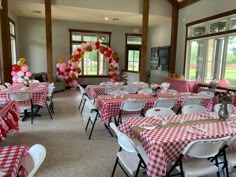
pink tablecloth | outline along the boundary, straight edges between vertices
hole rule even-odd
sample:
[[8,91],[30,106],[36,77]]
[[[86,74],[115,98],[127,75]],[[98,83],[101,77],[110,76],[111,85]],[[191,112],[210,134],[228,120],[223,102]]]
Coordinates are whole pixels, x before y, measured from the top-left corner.
[[[149,159],[147,166],[147,173],[149,177],[158,177],[165,176],[167,167],[168,165],[176,160],[187,145],[189,143],[194,140],[210,138],[216,138],[226,136],[232,136],[236,134],[235,128],[230,126],[226,121],[218,122],[195,125],[195,127],[203,129],[208,133],[200,133],[198,134],[189,132],[190,126],[169,127],[163,128],[157,128],[153,130],[145,130],[141,131],[140,136],[140,140],[146,152],[148,153]],[[150,117],[143,118],[131,118],[129,119],[119,126],[120,131],[132,137],[133,128],[140,125],[144,122],[151,125],[156,124],[161,124],[159,120],[154,119]],[[169,122],[179,122],[182,117],[185,121],[205,119],[208,118],[199,114],[188,114],[184,115],[176,115],[168,117]]]
[[[28,149],[30,149],[26,146],[22,145],[15,145],[13,146],[6,146],[0,147],[0,172],[1,172],[5,173],[4,177],[16,177],[21,165],[23,159],[27,153]],[[20,176],[23,177],[22,173]]]
[[[107,87],[115,86],[116,87],[120,87],[122,91],[124,87],[125,86],[127,85],[92,85],[88,85],[85,89],[86,92],[90,99],[95,99],[100,95],[105,95],[105,91]],[[128,85],[129,86],[139,87],[139,89],[142,89],[144,86],[148,86],[146,85]]]
[[5,138],[9,132],[10,131],[15,130],[17,133],[19,130],[19,122],[18,124],[19,116],[19,109],[17,103],[14,101],[9,101],[5,104],[0,106],[0,140],[3,140],[4,136]]
[[198,91],[198,81],[190,80],[181,80],[169,78],[165,78],[164,81],[165,82],[171,83],[170,84],[170,85],[169,89],[173,89],[179,92],[190,92],[197,93]]
[[31,87],[26,87],[22,84],[17,84],[5,89],[0,91],[0,98],[7,98],[7,93],[14,92],[22,91],[26,91],[32,93],[32,96],[33,104],[38,104],[36,105],[44,106],[45,104],[46,99],[48,95],[48,84],[50,83],[44,82],[40,83],[34,83],[29,86]]
[[[142,100],[146,101],[146,105],[144,109],[144,114],[149,109],[153,107],[154,103],[160,98],[175,98],[178,100],[173,110],[176,112],[180,109],[181,105],[182,102],[187,98],[202,98],[204,99],[202,103],[203,106],[206,107],[209,112],[211,112],[213,107],[213,100],[209,98],[203,96],[193,95],[179,95],[173,96],[169,94],[163,93],[159,93],[157,98],[153,98],[149,95],[137,94],[132,94],[124,95],[124,97],[123,98],[119,97],[114,98],[114,96],[108,95],[101,95],[97,98],[95,103],[97,108],[101,109],[100,110],[102,122],[105,124],[107,120],[115,116],[119,115],[120,107],[123,101],[124,101],[130,98],[133,99]],[[127,111],[125,114],[129,114]]]

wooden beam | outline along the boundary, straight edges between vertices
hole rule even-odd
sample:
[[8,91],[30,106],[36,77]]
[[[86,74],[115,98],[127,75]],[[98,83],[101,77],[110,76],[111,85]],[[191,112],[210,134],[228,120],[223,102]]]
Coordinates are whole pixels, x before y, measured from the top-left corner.
[[168,0],[168,2],[172,5],[174,5],[174,1],[177,1],[175,0]]
[[2,0],[1,20],[1,27],[2,45],[2,53],[1,64],[1,68],[2,82],[11,82],[11,69],[12,65],[11,54],[10,34],[9,26],[8,11],[8,0]]
[[47,60],[47,71],[48,81],[51,82],[52,82],[53,78],[53,70],[52,53],[52,26],[51,9],[51,0],[45,0],[45,13],[46,29],[46,44]]
[[201,0],[185,0],[179,3],[179,9],[183,8],[197,2]]
[[146,73],[146,69],[147,53],[147,49],[148,33],[149,16],[149,0],[143,0],[143,10],[142,27],[142,42],[141,51],[140,68],[140,81],[146,82],[147,80]]
[[179,2],[175,1],[172,11],[172,19],[171,36],[171,42],[170,55],[169,68],[169,72],[171,73],[175,73],[176,54],[177,40],[178,24],[178,15],[179,17],[178,3]]

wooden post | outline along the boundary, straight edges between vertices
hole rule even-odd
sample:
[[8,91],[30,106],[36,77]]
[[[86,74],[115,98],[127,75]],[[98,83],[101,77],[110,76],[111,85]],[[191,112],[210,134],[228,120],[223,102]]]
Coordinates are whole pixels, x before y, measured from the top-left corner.
[[178,2],[176,1],[173,2],[172,19],[171,36],[171,42],[170,55],[169,68],[169,72],[171,73],[175,73],[175,69],[176,55],[177,40],[178,24],[178,15],[179,17]]
[[1,6],[2,4],[1,17],[1,26],[2,44],[2,53],[1,64],[1,68],[2,82],[11,82],[11,69],[12,65],[11,54],[10,34],[9,26],[8,11],[8,0],[2,0]]
[[140,81],[146,82],[147,81],[146,70],[147,53],[147,49],[148,35],[148,31],[149,15],[149,0],[143,0],[143,10],[142,27],[142,44],[141,51],[140,68]]
[[52,58],[52,27],[51,10],[51,0],[45,0],[45,12],[46,28],[46,44],[47,60],[47,71],[48,81],[51,82],[53,78],[53,67],[52,63],[53,65]]

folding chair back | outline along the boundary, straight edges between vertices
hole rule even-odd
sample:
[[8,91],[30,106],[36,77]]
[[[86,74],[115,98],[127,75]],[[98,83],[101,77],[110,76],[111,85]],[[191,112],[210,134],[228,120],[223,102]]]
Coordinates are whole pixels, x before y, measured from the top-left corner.
[[164,82],[160,84],[162,85],[161,86],[165,88],[166,89],[168,89],[170,87],[170,83]]
[[200,105],[187,105],[182,107],[182,112],[181,110],[182,114],[200,113],[202,113],[207,112],[206,108]]
[[139,88],[135,86],[125,86],[123,90],[126,91],[131,94],[134,94],[138,92]]
[[144,109],[145,105],[146,102],[141,100],[127,100],[123,102],[122,103],[120,109],[120,110],[127,111],[140,111]]
[[153,91],[149,88],[145,88],[143,89],[138,91],[138,94],[151,94],[152,92]]
[[188,105],[201,105],[201,104],[203,100],[202,98],[186,98],[182,103],[181,107],[182,105],[182,107]]
[[124,85],[124,83],[122,82],[115,82],[114,85]]
[[227,145],[230,146],[236,146],[236,135],[235,135],[228,141]]
[[81,94],[85,94],[86,93],[84,88],[79,84],[78,85],[78,86],[80,90]]
[[[232,104],[227,104],[227,109],[229,113],[232,113],[235,108],[234,107]],[[221,107],[221,103],[214,105],[214,111],[218,113],[218,112]]]
[[3,85],[0,85],[0,90],[6,89],[7,88]]
[[11,92],[6,95],[8,95],[8,99],[10,100],[21,101],[25,101],[33,99],[32,98],[31,93],[29,92]]
[[182,154],[185,155],[187,155],[196,158],[204,158],[213,157],[218,154],[219,150],[223,145],[227,143],[227,142],[230,138],[230,136],[226,136],[221,138],[213,139],[197,140],[192,142],[187,145]]
[[138,81],[133,83],[135,85],[147,85],[147,83]]
[[215,94],[212,92],[206,91],[202,91],[198,93],[201,95],[204,96],[211,98],[214,98]]
[[170,108],[156,107],[154,108],[148,109],[145,116],[155,116],[159,115],[162,116],[171,115],[175,115],[175,111],[174,113]]
[[159,99],[154,103],[153,108],[158,107],[163,107],[172,109],[175,105],[177,101],[177,99],[160,99],[162,98]]
[[12,85],[8,82],[4,83],[4,85],[8,88],[12,87],[10,86]]
[[105,93],[108,94],[109,94],[114,91],[118,91],[122,89],[121,88],[117,86],[110,86],[106,87]]
[[122,95],[129,94],[127,91],[117,90],[110,92],[110,95]]

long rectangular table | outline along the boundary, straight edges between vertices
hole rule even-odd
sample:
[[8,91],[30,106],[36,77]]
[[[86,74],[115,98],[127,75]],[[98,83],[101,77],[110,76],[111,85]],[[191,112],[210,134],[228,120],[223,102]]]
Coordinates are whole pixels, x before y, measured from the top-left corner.
[[[16,177],[20,168],[23,158],[24,158],[28,151],[29,147],[24,145],[15,145],[13,146],[6,146],[0,147],[0,176],[1,174],[5,177]],[[24,177],[25,175],[25,169],[20,173],[20,177]]]
[[[187,98],[203,98],[203,100],[202,105],[207,108],[208,111],[211,112],[213,107],[213,100],[207,97],[196,95],[186,95],[178,94],[174,96],[170,94],[164,93],[160,93],[159,92],[158,97],[154,98],[149,95],[139,94],[132,94],[124,95],[124,97],[109,95],[102,95],[98,96],[95,103],[96,107],[100,109],[101,117],[103,123],[106,124],[107,120],[108,120],[114,116],[115,116],[119,115],[120,107],[123,101],[129,99],[144,100],[146,103],[144,110],[144,114],[149,109],[153,107],[154,103],[160,98],[175,98],[178,100],[173,110],[176,112],[180,109],[181,105],[182,102]],[[124,113],[129,115],[129,112]]]
[[18,132],[19,130],[19,122],[18,124],[19,116],[19,109],[17,103],[14,101],[7,101],[5,104],[1,105],[0,106],[0,141],[2,141],[8,134],[8,133],[13,131]]
[[[207,113],[203,114],[196,114],[176,115],[167,117],[168,122],[166,126],[163,127],[161,123],[161,119],[154,119],[153,117],[137,118],[130,118],[118,127],[120,131],[130,136],[138,135],[138,137],[141,143],[148,155],[149,159],[147,166],[147,173],[149,177],[158,177],[165,176],[168,165],[177,160],[177,159],[188,143],[195,140],[211,138],[217,138],[227,136],[232,136],[236,134],[236,128],[231,126],[227,121],[220,121],[217,116],[217,114],[211,113],[212,114]],[[158,125],[155,129],[151,130],[147,130],[142,128],[138,128],[145,122],[145,125]],[[190,131],[193,127],[206,131],[201,133],[194,133]],[[184,120],[185,121],[182,125],[180,122]]]

